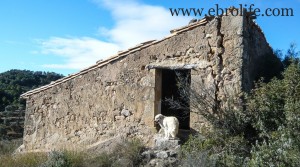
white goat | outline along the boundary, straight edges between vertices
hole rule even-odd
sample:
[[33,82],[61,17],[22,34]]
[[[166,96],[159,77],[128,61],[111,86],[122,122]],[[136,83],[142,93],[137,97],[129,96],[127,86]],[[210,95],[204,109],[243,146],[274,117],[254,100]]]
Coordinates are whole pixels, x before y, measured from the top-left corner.
[[165,138],[168,139],[175,139],[178,133],[179,126],[179,122],[177,118],[173,116],[165,116],[161,114],[159,114],[155,116],[155,120],[153,121],[157,122],[160,126],[162,130],[163,129],[165,134]]

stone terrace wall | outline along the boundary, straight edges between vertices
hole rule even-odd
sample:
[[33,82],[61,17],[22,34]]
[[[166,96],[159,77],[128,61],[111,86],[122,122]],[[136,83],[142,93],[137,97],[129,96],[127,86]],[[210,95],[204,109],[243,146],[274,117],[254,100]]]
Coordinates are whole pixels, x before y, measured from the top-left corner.
[[[27,95],[24,138],[24,147],[26,151],[46,151],[51,149],[87,147],[91,147],[119,137],[139,137],[150,143],[155,132],[153,121],[154,116],[155,86],[155,68],[192,68],[192,85],[201,82],[207,87],[212,89],[218,100],[226,102],[226,92],[238,96],[242,89],[243,33],[244,17],[225,16],[221,18],[216,18],[200,26],[189,26],[187,31],[174,30],[172,36],[133,53],[67,81],[42,91]],[[191,128],[198,130],[204,123],[203,119],[192,111],[190,124]]]

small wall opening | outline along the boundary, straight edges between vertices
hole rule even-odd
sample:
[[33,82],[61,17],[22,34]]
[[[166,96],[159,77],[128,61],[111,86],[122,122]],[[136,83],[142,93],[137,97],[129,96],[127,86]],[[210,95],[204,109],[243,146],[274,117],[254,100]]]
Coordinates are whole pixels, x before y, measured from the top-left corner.
[[[178,70],[162,69],[160,73],[161,79],[161,101],[160,110],[161,114],[165,115],[166,116],[174,116],[178,118],[179,122],[179,129],[186,129],[186,130],[190,129],[190,116],[189,101],[181,96],[180,92],[182,88],[180,85],[182,81],[183,80],[188,82],[185,82],[185,86],[190,86],[191,77],[190,70]],[[185,109],[176,108],[174,109],[169,102],[166,101],[166,99],[172,99],[179,102],[185,106],[186,106]]]

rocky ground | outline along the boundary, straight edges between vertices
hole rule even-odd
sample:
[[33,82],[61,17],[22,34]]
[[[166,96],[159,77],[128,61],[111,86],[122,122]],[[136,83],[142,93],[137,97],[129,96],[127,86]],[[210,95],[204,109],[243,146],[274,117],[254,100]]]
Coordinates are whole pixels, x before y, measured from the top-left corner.
[[151,148],[149,148],[142,153],[143,161],[143,166],[148,167],[158,167],[173,166],[177,166],[178,164],[178,159],[180,148],[180,141],[179,139],[169,140],[164,138],[161,134],[157,134],[154,139],[154,146]]

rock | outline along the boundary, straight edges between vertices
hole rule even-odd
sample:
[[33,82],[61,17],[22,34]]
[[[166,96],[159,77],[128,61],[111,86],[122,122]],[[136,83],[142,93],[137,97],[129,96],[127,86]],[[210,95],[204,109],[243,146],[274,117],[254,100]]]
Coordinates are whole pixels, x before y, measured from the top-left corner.
[[177,162],[177,159],[173,157],[169,157],[168,160],[168,164],[173,164]]
[[152,159],[148,164],[148,166],[154,166],[152,167],[157,166],[158,166],[163,163],[163,160],[159,159]]
[[178,153],[178,152],[174,150],[170,150],[169,152],[169,156],[172,157],[177,157]]
[[168,158],[168,155],[166,151],[161,151],[157,153],[156,156],[158,158],[165,159],[163,158]]
[[144,160],[148,162],[149,161],[153,158],[155,158],[153,150],[148,150],[146,151],[145,151],[141,154]]
[[153,146],[157,149],[163,150],[175,148],[179,145],[180,140],[178,139],[165,139],[165,138],[158,135],[157,136],[156,135],[154,139],[155,143],[155,146]]
[[22,145],[17,148],[14,152],[13,154],[16,154],[24,152],[25,147],[23,143]]
[[123,109],[121,112],[121,116],[122,115],[126,117],[130,116],[131,114],[132,113],[128,110],[127,109]]
[[180,150],[179,140],[169,140],[164,138],[162,134],[158,134],[154,136],[154,140],[155,142],[154,146],[145,151],[141,154],[143,164],[140,166],[149,167],[159,167],[176,166],[178,162],[178,154]]
[[205,38],[212,38],[213,35],[211,34],[206,34]]

